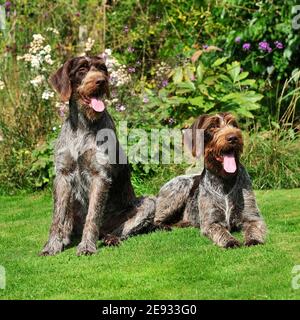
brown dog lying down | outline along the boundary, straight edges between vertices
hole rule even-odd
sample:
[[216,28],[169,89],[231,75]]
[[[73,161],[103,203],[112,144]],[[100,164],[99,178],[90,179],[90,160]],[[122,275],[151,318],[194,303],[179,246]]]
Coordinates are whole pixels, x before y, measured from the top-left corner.
[[[157,197],[155,217],[154,221],[156,226],[170,225],[175,224],[184,226],[188,225],[200,228],[203,234],[210,238],[216,244],[221,247],[227,248],[240,246],[239,241],[232,236],[230,231],[243,229],[246,247],[264,243],[266,232],[266,227],[258,209],[248,173],[239,160],[243,147],[242,134],[234,117],[228,113],[221,113],[216,115],[201,115],[192,126],[193,131],[204,128],[204,169],[201,174],[192,176],[179,176],[166,183],[161,189]],[[195,157],[195,141],[193,141],[193,152]]]

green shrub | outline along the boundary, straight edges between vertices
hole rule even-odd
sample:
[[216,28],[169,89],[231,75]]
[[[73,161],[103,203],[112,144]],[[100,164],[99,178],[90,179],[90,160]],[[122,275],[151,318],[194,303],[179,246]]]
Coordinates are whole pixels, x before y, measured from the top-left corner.
[[[249,73],[241,70],[240,62],[235,61],[231,63],[225,63],[228,57],[222,57],[211,61],[211,59],[200,59],[197,64],[188,62],[182,66],[178,66],[171,71],[172,81],[166,86],[158,91],[157,95],[147,89],[150,98],[149,107],[154,109],[158,120],[173,119],[181,128],[189,118],[194,118],[203,113],[222,112],[231,112],[239,116],[246,118],[253,118],[253,111],[261,108],[259,101],[264,97],[256,91],[257,86],[255,80],[247,78]],[[204,52],[199,52],[204,55],[207,52],[218,49],[209,47]]]
[[[60,113],[64,107],[60,104],[47,83],[48,76],[68,58],[85,52],[99,54],[106,48],[112,49],[113,55],[130,75],[130,82],[113,89],[109,107],[115,121],[126,120],[129,128],[142,128],[148,131],[152,128],[175,127],[181,128],[190,124],[194,118],[205,112],[230,111],[239,115],[244,128],[248,129],[256,125],[263,131],[267,130],[270,123],[275,121],[285,130],[291,128],[299,115],[299,81],[289,79],[293,73],[297,75],[299,36],[291,26],[293,1],[272,0],[259,2],[235,0],[209,1],[155,0],[139,0],[110,1],[104,8],[103,1],[91,0],[77,0],[73,1],[59,0],[52,2],[19,0],[6,5],[6,29],[0,30],[0,192],[16,190],[35,190],[49,186],[53,178],[53,140],[57,133],[52,130],[63,122]],[[163,166],[150,164],[132,164],[134,181],[154,180],[157,185],[168,176],[184,171],[184,166],[172,166],[168,169]],[[37,51],[43,60],[39,68],[33,67],[36,61],[24,55],[29,53],[33,35],[41,40],[41,48]],[[275,186],[284,185],[289,186],[296,185],[294,173],[298,172],[296,167],[291,166],[283,184],[274,180]],[[281,156],[287,153],[289,147],[294,148],[294,143],[285,144],[278,138],[278,148],[283,148]],[[259,46],[260,42],[267,42],[272,50]],[[260,173],[253,171],[255,182]],[[255,159],[249,161],[250,172]],[[261,180],[256,186],[265,188]],[[46,58],[48,45],[51,57]],[[271,146],[272,140],[263,140]],[[248,42],[251,48],[242,47]],[[287,127],[282,123],[289,123]]]
[[267,131],[263,133],[251,132],[245,139],[245,148],[242,160],[243,163],[246,167],[253,181],[254,188],[259,189],[269,189],[292,188],[300,187],[300,141],[292,129],[278,133],[274,133],[274,131]]

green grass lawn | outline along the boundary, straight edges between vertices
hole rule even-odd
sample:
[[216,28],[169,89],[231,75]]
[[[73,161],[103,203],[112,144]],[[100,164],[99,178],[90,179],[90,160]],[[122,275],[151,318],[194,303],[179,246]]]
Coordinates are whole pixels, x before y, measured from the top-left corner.
[[300,290],[291,289],[292,269],[294,265],[300,264],[300,189],[285,190],[257,192],[258,201],[269,230],[267,244],[263,246],[225,250],[215,246],[207,239],[200,235],[197,229],[176,229],[171,232],[160,231],[132,238],[124,242],[121,246],[110,248],[100,246],[98,254],[87,257],[79,257],[75,256],[76,248],[69,249],[55,257],[38,257],[38,254],[46,240],[51,219],[51,197],[47,194],[39,194],[27,196],[0,197],[0,264],[6,268],[6,290],[0,289],[0,299],[300,299]]

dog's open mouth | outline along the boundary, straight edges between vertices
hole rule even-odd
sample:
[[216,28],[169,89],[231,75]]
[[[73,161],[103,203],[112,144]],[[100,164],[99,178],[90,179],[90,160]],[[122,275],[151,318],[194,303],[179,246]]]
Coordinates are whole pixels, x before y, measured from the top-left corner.
[[106,108],[104,102],[102,98],[98,96],[99,97],[94,96],[96,97],[90,97],[92,98],[86,97],[82,97],[83,100],[85,104],[89,106],[96,112],[103,112],[105,109]]
[[217,160],[222,163],[224,170],[228,173],[235,173],[237,169],[236,159],[235,157],[235,153],[233,152],[224,153],[220,156],[216,157]]
[[90,100],[90,106],[95,110],[93,111],[99,112],[103,112],[105,109],[105,105],[102,99],[101,99],[97,97],[92,97]]

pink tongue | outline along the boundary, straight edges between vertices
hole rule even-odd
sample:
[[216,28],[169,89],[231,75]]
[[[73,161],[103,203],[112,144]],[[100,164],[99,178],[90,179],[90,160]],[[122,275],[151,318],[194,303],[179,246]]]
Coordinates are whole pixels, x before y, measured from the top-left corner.
[[91,98],[91,107],[97,112],[103,112],[105,108],[105,106],[102,100],[95,98]]
[[237,169],[234,154],[223,155],[223,166],[225,171],[229,173],[234,173],[236,170]]

